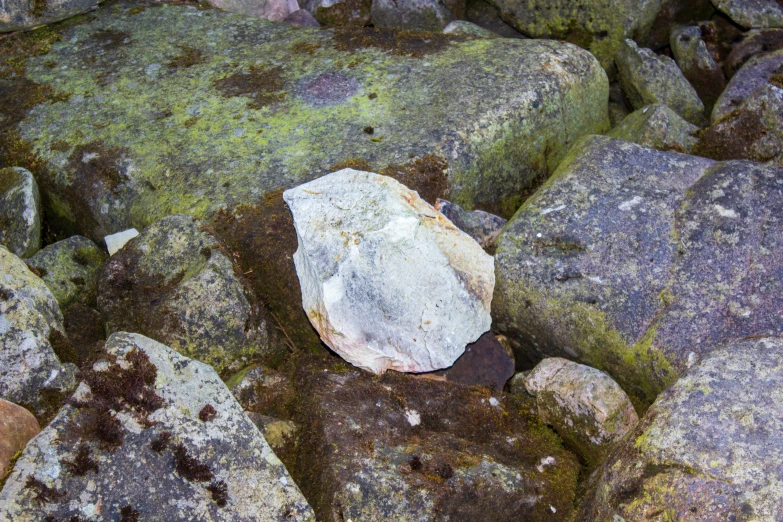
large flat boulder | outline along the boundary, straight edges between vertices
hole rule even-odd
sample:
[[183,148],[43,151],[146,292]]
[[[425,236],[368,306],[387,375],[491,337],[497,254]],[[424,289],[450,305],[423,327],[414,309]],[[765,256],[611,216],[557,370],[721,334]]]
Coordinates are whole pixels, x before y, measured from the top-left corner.
[[648,404],[679,375],[722,341],[781,333],[783,306],[783,237],[778,233],[783,205],[782,169],[747,162],[719,163],[699,157],[656,151],[604,137],[589,137],[575,147],[547,185],[527,201],[502,232],[496,254],[496,290],[493,303],[494,328],[507,335],[514,348],[520,370],[547,356],[565,357],[600,369],[612,376],[640,407]]

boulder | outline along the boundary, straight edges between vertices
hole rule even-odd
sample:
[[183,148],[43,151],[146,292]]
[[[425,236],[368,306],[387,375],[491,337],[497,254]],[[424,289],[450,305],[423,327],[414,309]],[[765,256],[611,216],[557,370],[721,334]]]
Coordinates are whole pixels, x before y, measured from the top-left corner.
[[249,365],[253,358],[270,355],[283,346],[277,344],[261,309],[255,303],[251,292],[225,246],[206,228],[204,223],[189,216],[173,215],[156,222],[127,244],[104,265],[99,278],[98,305],[109,332],[124,331],[140,333],[167,344],[182,354],[209,364],[224,376]]
[[179,355],[176,351],[138,334],[118,333],[110,337],[105,348],[111,358],[97,363],[84,377],[71,402],[24,450],[0,495],[0,520],[37,521],[50,517],[63,521],[75,516],[87,519],[136,519],[230,521],[275,520],[283,514],[289,520],[313,520],[313,512],[275,454],[211,367]]
[[634,41],[627,39],[619,49],[615,59],[619,73],[620,83],[635,110],[647,105],[660,103],[668,106],[690,123],[701,126],[707,123],[704,113],[704,106],[693,87],[687,80],[675,62],[670,57],[657,55],[649,49],[638,47]]
[[711,0],[715,7],[725,14],[739,25],[747,29],[754,28],[783,27],[783,7],[778,0]]
[[0,399],[0,485],[11,470],[18,455],[26,445],[28,441],[40,432],[40,427],[35,417],[26,409],[13,403]]
[[371,24],[371,14],[372,0],[302,0],[301,7],[309,12],[320,25],[327,26],[346,26],[361,27]]
[[53,294],[62,310],[66,308],[72,303],[77,302],[87,305],[94,305],[96,300],[98,275],[107,257],[106,253],[91,241],[83,236],[73,236],[73,237],[48,245],[26,261],[31,266],[39,273],[41,278]]
[[721,96],[716,103],[712,113],[712,120],[713,124],[726,117],[741,106],[763,87],[773,81],[781,82],[781,76],[775,75],[783,75],[783,49],[774,52],[759,55],[751,59],[734,75]]
[[608,136],[638,144],[646,147],[664,151],[674,151],[684,153],[689,153],[697,141],[698,127],[687,122],[666,105],[658,104],[645,107],[634,112],[628,116],[617,126],[607,133]]
[[320,27],[320,23],[316,20],[310,12],[304,9],[299,9],[292,12],[284,19],[284,22],[294,26],[307,27],[313,27],[317,28]]
[[234,13],[261,18],[274,21],[282,21],[288,17],[292,12],[299,10],[299,6],[297,0],[207,0],[207,3],[211,6],[222,10]]
[[503,391],[506,383],[514,374],[515,363],[512,352],[503,346],[492,332],[486,332],[477,341],[468,345],[463,353],[452,366],[445,370],[439,371],[428,375],[434,378],[440,376],[447,381],[469,386],[482,386],[496,392]]
[[575,456],[562,448],[559,438],[536,418],[531,405],[518,398],[474,388],[391,372],[379,377],[335,364],[331,361],[297,361],[295,379],[300,398],[296,422],[301,426],[299,447],[292,473],[321,520],[332,522],[347,520],[375,521],[476,520],[481,522],[567,520],[571,512],[579,466]]
[[62,365],[54,351],[68,344],[63,325],[63,318],[55,298],[42,280],[33,274],[23,261],[10,252],[0,245],[0,398],[19,404],[33,412],[42,422],[54,415],[67,394],[75,385],[73,365]]
[[406,372],[426,372],[449,367],[464,351],[466,345],[475,341],[491,327],[490,308],[494,283],[493,259],[474,241],[413,192],[392,178],[351,169],[345,169],[284,192],[284,199],[291,209],[299,243],[294,259],[302,290],[302,306],[325,343],[350,363],[378,374],[390,369]]
[[493,214],[478,210],[474,211],[467,211],[458,205],[442,199],[437,199],[434,208],[444,215],[458,228],[470,236],[484,248],[489,251],[494,250],[494,245],[507,220]]
[[711,113],[713,106],[726,87],[727,81],[723,71],[716,61],[714,54],[708,47],[706,42],[702,38],[702,28],[696,25],[673,28],[671,33],[670,44],[676,62],[685,77],[694,88],[704,104],[707,113]]
[[371,11],[371,16],[374,27],[386,28],[397,27],[415,31],[430,31],[437,32],[442,31],[451,21],[465,17],[465,0],[372,0]]
[[32,168],[48,201],[47,218],[55,230],[83,235],[100,244],[106,235],[133,227],[139,230],[170,214],[185,213],[209,220],[235,253],[258,295],[267,303],[297,348],[323,349],[301,308],[301,298],[291,256],[296,248],[296,236],[281,194],[287,189],[348,166],[389,175],[416,190],[431,204],[440,196],[471,210],[478,208],[507,218],[518,208],[527,189],[550,174],[571,145],[582,135],[607,130],[607,83],[604,71],[590,53],[559,41],[491,40],[393,30],[338,28],[333,31],[314,31],[212,9],[130,0],[105,6],[90,15],[47,29],[50,40],[32,42],[17,35],[4,40],[3,49],[22,49],[9,66],[7,58],[0,60],[0,161]]
[[500,16],[498,8],[484,0],[466,0],[466,20],[494,33],[506,38],[514,38],[523,39],[527,38],[504,21]]
[[463,20],[452,20],[443,30],[443,34],[450,34],[470,36],[481,38],[490,38],[488,39],[500,38],[501,36],[474,23]]
[[37,184],[30,172],[25,169],[17,167],[0,168],[0,245],[3,245],[13,253],[21,257],[28,257],[36,253],[41,247],[41,213],[39,193]]
[[0,33],[25,30],[52,23],[72,17],[91,9],[103,0],[6,0],[0,6]]
[[294,416],[292,412],[295,400],[295,391],[289,375],[264,366],[257,365],[245,369],[234,376],[226,382],[233,395],[245,411],[259,414],[270,417],[288,420]]
[[527,392],[535,397],[538,413],[541,421],[553,427],[566,445],[578,454],[591,466],[600,464],[610,449],[636,426],[639,418],[627,395],[611,377],[596,369],[561,358],[545,358],[522,381]]
[[783,343],[779,338],[750,340],[731,344],[711,353],[662,394],[647,412],[635,430],[613,453],[594,480],[593,493],[587,497],[581,520],[587,522],[602,520],[780,520],[783,516],[783,492],[778,479],[783,473],[783,449],[778,441],[783,430],[783,403],[777,399],[783,392]]
[[779,228],[783,207],[783,170],[749,162],[720,162],[668,152],[661,152],[605,137],[590,137],[576,145],[550,181],[527,201],[502,232],[495,257],[497,282],[493,303],[494,329],[508,336],[514,348],[518,369],[530,368],[543,357],[564,357],[607,372],[642,409],[697,359],[725,340],[780,335],[783,304],[783,236],[770,232]]
[[753,57],[783,49],[783,29],[763,29],[759,30],[753,30],[743,34],[741,41],[735,44],[723,63],[723,68],[727,76],[731,78]]

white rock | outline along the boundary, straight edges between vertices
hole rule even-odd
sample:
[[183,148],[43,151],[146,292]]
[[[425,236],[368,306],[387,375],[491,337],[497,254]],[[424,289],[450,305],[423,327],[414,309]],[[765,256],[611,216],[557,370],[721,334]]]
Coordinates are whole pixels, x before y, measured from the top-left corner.
[[345,169],[284,192],[284,198],[292,211],[299,244],[294,260],[302,291],[304,309],[324,342],[352,364],[377,373],[390,369],[406,372],[426,372],[451,366],[468,345],[491,327],[490,307],[494,285],[494,261],[477,243],[410,190],[391,178],[372,173]]
[[114,255],[118,251],[130,240],[139,235],[139,232],[134,227],[117,233],[105,236],[104,239],[110,256]]

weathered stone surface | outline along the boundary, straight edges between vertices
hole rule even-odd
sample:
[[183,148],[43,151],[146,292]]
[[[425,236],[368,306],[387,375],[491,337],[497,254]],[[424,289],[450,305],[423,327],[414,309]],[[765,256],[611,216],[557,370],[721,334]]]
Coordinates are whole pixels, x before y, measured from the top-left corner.
[[737,71],[748,61],[755,56],[776,51],[783,48],[783,29],[763,29],[759,30],[753,30],[743,34],[742,40],[734,45],[730,53],[724,61],[723,68],[728,77],[732,78]]
[[372,0],[303,0],[300,5],[304,9],[311,13],[316,20],[322,25],[327,26],[351,26],[362,27],[370,24],[371,20],[371,12]]
[[501,36],[494,32],[477,25],[474,23],[463,20],[452,20],[443,30],[443,34],[448,34],[463,35],[489,39],[500,38]]
[[43,432],[26,447],[0,495],[0,520],[37,521],[49,516],[66,520],[73,516],[118,520],[123,510],[136,513],[140,520],[151,518],[166,520],[278,520],[282,515],[291,520],[313,520],[312,511],[284,467],[211,367],[180,355],[172,349],[137,334],[116,333],[107,340],[107,352],[117,358],[116,362],[98,362],[76,391],[74,405],[66,406]]
[[282,21],[288,17],[292,12],[299,10],[299,6],[297,0],[207,0],[208,4],[219,9],[229,12],[252,16],[274,21]]
[[0,397],[30,409],[39,419],[46,419],[55,413],[65,396],[75,385],[73,366],[61,364],[54,350],[67,342],[63,326],[63,317],[55,299],[43,281],[34,275],[23,261],[0,245]]
[[445,380],[467,386],[482,386],[497,392],[503,391],[505,384],[514,374],[515,363],[512,353],[501,344],[492,332],[486,332],[477,341],[468,345],[464,352],[450,368],[435,373],[434,376],[442,376]]
[[527,38],[504,21],[500,16],[498,8],[484,0],[466,0],[466,20],[506,38],[516,38],[523,39]]
[[596,369],[561,358],[546,358],[537,365],[523,381],[526,391],[535,397],[539,416],[543,422],[553,427],[568,447],[583,457],[590,466],[600,464],[608,451],[630,431],[634,428],[639,419],[626,393],[606,374]]
[[634,112],[628,116],[616,127],[611,130],[607,135],[614,138],[620,139],[658,150],[689,153],[697,141],[696,135],[700,128],[686,121],[666,105],[657,104],[644,107]]
[[613,129],[617,126],[632,112],[632,108],[619,83],[614,82],[610,85],[608,109],[611,126]]
[[265,416],[289,420],[292,416],[292,409],[295,398],[295,392],[290,377],[284,373],[262,366],[254,366],[244,370],[225,382],[236,399],[246,412],[251,412],[261,414]]
[[40,427],[35,417],[26,409],[13,403],[0,399],[0,485],[12,468],[17,455],[34,436],[40,432]]
[[320,27],[320,23],[316,20],[310,12],[304,9],[299,9],[294,11],[287,16],[284,21],[285,22],[295,26],[306,27]]
[[715,7],[725,14],[740,26],[747,28],[783,27],[783,5],[777,0],[711,0]]
[[0,6],[0,33],[29,29],[68,18],[89,10],[103,0],[6,0]]
[[53,294],[62,311],[72,303],[77,302],[88,305],[95,304],[96,299],[98,275],[107,257],[106,253],[91,241],[83,236],[73,236],[73,237],[54,243],[37,252],[27,263],[39,272],[41,278]]
[[293,422],[274,418],[252,412],[245,412],[263,435],[266,441],[275,452],[278,455],[297,451],[297,435],[298,427]]
[[778,83],[783,83],[783,49],[772,53],[759,55],[750,60],[734,75],[714,107],[712,114],[712,123],[715,123],[729,115],[733,111],[737,109],[763,87],[776,78]]
[[38,187],[30,172],[25,169],[16,167],[0,168],[0,245],[3,245],[15,254],[21,257],[28,257],[36,253],[41,248],[41,234],[40,203]]
[[748,162],[717,163],[698,157],[655,151],[605,137],[590,137],[575,147],[550,181],[525,203],[501,234],[495,259],[497,283],[493,303],[494,329],[507,335],[514,346],[518,368],[529,367],[543,357],[565,357],[599,369],[611,375],[638,405],[648,404],[695,360],[724,340],[779,335],[783,327],[783,263],[783,236],[773,231],[780,227],[783,204],[782,170]]
[[703,125],[707,123],[704,113],[704,106],[697,93],[671,58],[657,55],[649,49],[638,47],[634,41],[626,39],[614,59],[618,68],[620,82],[633,107],[637,110],[647,105],[661,103],[666,105],[692,124]]
[[754,521],[780,520],[783,515],[783,489],[779,481],[783,470],[783,449],[778,441],[783,430],[783,404],[779,399],[783,391],[783,343],[779,338],[752,340],[733,344],[714,352],[663,393],[648,411],[636,429],[609,458],[596,482],[592,498],[588,497],[581,520],[585,522],[609,520],[678,520],[711,521],[721,520]]
[[711,113],[713,106],[724,90],[727,82],[724,72],[715,60],[714,53],[710,51],[706,43],[702,38],[702,28],[696,25],[674,28],[671,33],[670,44],[676,62],[685,77],[694,88],[704,104],[707,113]]
[[442,199],[438,199],[433,207],[445,216],[458,228],[470,236],[484,248],[490,250],[494,249],[494,245],[507,220],[495,215],[480,210],[472,211],[467,211],[458,205]]
[[268,355],[280,347],[274,341],[269,326],[224,246],[205,226],[203,222],[189,216],[175,215],[163,219],[147,228],[110,259],[104,266],[99,278],[98,307],[106,321],[108,331],[127,331],[140,333],[167,344],[182,354],[209,364],[223,375],[249,365],[253,358]]
[[63,362],[70,362],[80,368],[95,361],[103,355],[103,349],[106,339],[105,324],[101,315],[97,310],[77,302],[71,305],[63,311],[65,329],[71,348],[69,352],[57,354]]
[[300,450],[294,465],[289,468],[319,517],[325,521],[358,520],[364,521],[479,520],[484,522],[526,520],[566,520],[571,512],[579,466],[574,455],[562,449],[559,439],[535,417],[530,405],[514,397],[393,372],[378,377],[338,365],[299,361],[295,379],[301,399],[297,424],[301,425]]
[[372,0],[371,13],[372,22],[375,27],[385,28],[396,27],[412,30],[425,31],[440,31],[455,19],[465,18],[465,0]]
[[412,191],[392,178],[351,169],[344,169],[285,192],[283,196],[293,215],[299,244],[294,260],[301,285],[303,308],[326,344],[352,364],[376,373],[391,369],[407,372],[426,372],[449,367],[464,351],[466,345],[475,341],[491,327],[490,309],[494,284],[493,259],[475,242]]

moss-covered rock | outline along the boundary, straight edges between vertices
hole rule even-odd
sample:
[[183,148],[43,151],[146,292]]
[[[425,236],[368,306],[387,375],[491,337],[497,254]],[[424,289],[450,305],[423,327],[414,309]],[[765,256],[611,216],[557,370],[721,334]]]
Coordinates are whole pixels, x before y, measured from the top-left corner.
[[207,363],[225,376],[248,365],[255,358],[272,355],[275,350],[285,349],[276,340],[260,308],[254,305],[254,300],[238,268],[223,244],[199,221],[189,216],[173,215],[156,222],[127,244],[105,264],[99,278],[98,305],[110,332],[125,331],[140,333],[168,344],[180,353]]
[[362,27],[371,24],[371,12],[372,0],[303,0],[301,4],[302,8],[310,12],[317,22],[324,26],[345,26]]
[[444,27],[443,32],[447,34],[461,35],[492,39],[502,37],[499,35],[474,23],[463,20],[454,20]]
[[722,93],[726,86],[727,81],[723,71],[716,61],[714,53],[709,48],[702,36],[702,27],[695,25],[674,28],[671,33],[670,44],[677,64],[685,77],[694,88],[704,104],[707,114],[711,113],[713,106]]
[[666,105],[657,104],[644,107],[627,116],[621,123],[610,131],[607,135],[611,137],[635,143],[646,147],[664,151],[674,151],[688,154],[697,141],[696,135],[700,128],[686,121]]
[[452,20],[464,18],[465,14],[465,0],[372,0],[371,15],[373,26],[383,28],[397,27],[417,31],[439,31],[446,27]]
[[737,71],[740,70],[745,63],[755,56],[776,51],[783,48],[783,29],[764,29],[760,30],[753,30],[743,34],[741,40],[733,45],[731,51],[725,59],[723,64],[723,68],[728,78],[732,78]]
[[83,236],[73,236],[73,237],[54,243],[37,252],[34,256],[28,259],[27,263],[38,271],[41,277],[53,294],[62,310],[68,307],[72,302],[77,302],[87,305],[95,305],[98,275],[107,257],[106,253],[91,241]]
[[747,29],[754,28],[783,27],[783,5],[777,0],[711,0],[716,7],[739,25]]
[[783,304],[783,236],[771,232],[780,226],[783,206],[782,170],[746,162],[717,163],[699,157],[656,151],[606,137],[589,137],[573,148],[553,177],[517,213],[501,234],[496,255],[496,289],[493,301],[494,328],[507,335],[514,346],[518,368],[530,367],[546,355],[568,358],[605,371],[618,382],[638,406],[648,405],[692,363],[721,341],[763,335],[778,335],[783,329],[779,314]]
[[30,172],[23,168],[8,167],[0,169],[0,245],[3,245],[15,254],[21,257],[28,257],[36,253],[41,248],[41,207],[38,186]]
[[77,15],[90,9],[103,0],[8,0],[0,4],[0,33],[29,29],[61,20]]
[[732,344],[712,353],[662,394],[645,415],[637,428],[612,455],[595,478],[580,518],[584,522],[608,522],[622,520],[767,521],[783,518],[783,489],[779,479],[783,470],[783,449],[778,441],[783,427],[783,404],[779,399],[783,391],[783,342],[778,338],[750,340]]
[[780,87],[783,83],[783,49],[769,53],[762,53],[747,61],[743,67],[735,73],[717,102],[712,112],[712,123],[714,124],[726,117],[741,106],[763,87],[770,83],[776,84]]

